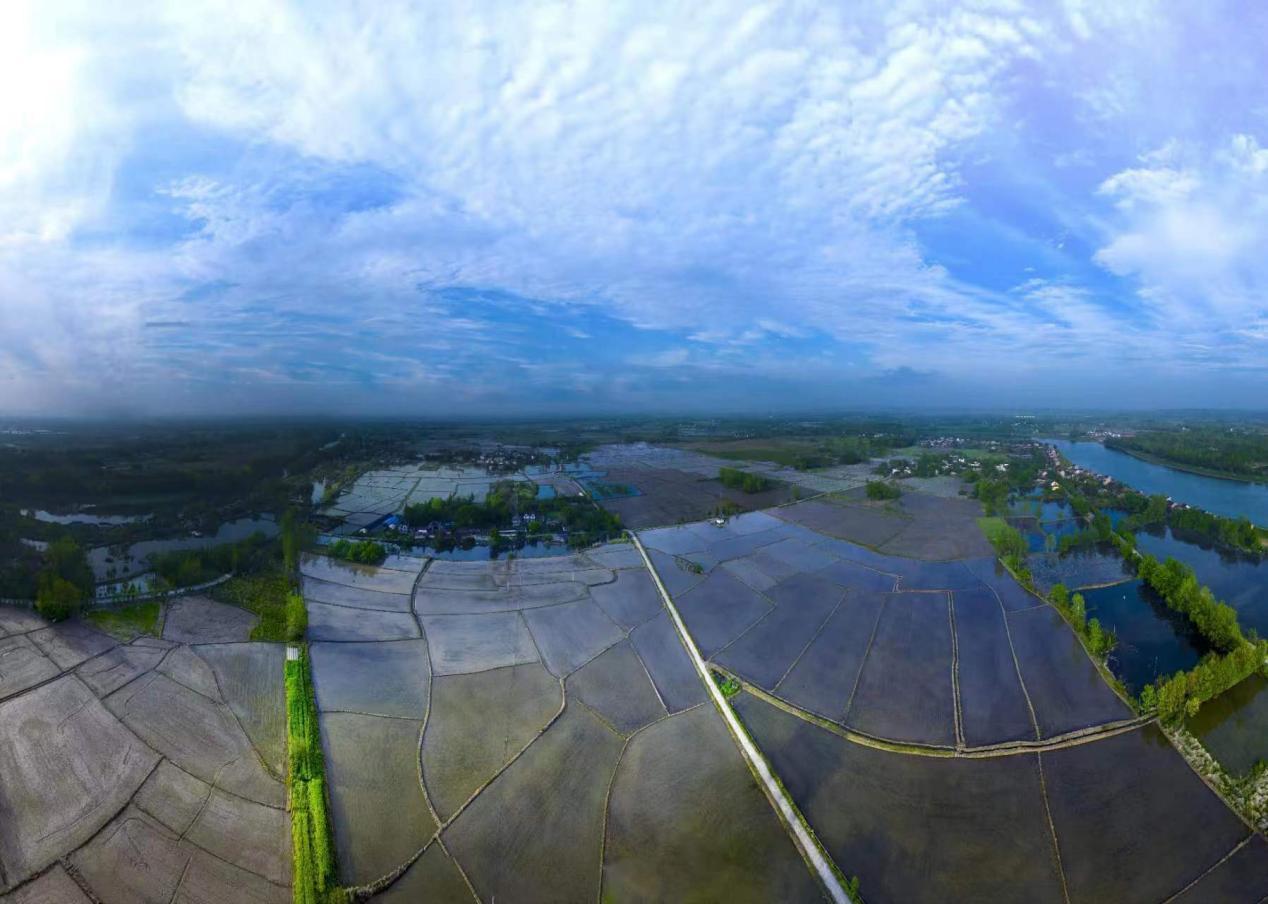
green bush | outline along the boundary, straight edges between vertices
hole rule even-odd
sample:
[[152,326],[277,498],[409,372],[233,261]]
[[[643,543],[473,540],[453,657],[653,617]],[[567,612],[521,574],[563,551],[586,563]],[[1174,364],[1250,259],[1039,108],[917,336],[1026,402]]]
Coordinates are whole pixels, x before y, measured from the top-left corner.
[[873,500],[891,500],[899,498],[902,494],[900,489],[896,485],[883,481],[873,481],[869,480],[866,485],[866,494],[868,499]]
[[53,622],[62,621],[78,613],[85,597],[81,589],[69,581],[53,573],[45,572],[39,579],[36,601],[36,609],[43,617]]
[[761,492],[771,489],[774,485],[773,481],[761,475],[753,474],[734,468],[722,467],[719,471],[719,479],[724,486],[733,489],[738,489],[749,494]]
[[380,564],[387,558],[387,551],[383,544],[370,540],[352,541],[341,539],[336,541],[328,547],[329,554],[334,558],[365,564]]
[[1000,558],[1005,560],[1014,571],[1025,570],[1025,561],[1028,551],[1026,540],[1022,534],[999,517],[985,517],[978,519],[979,525]]

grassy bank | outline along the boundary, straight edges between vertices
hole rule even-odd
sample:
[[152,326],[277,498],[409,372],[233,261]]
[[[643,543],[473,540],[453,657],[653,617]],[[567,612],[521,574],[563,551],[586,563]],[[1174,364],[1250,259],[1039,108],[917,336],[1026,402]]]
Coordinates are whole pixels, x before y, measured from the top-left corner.
[[281,570],[263,573],[238,576],[215,588],[211,595],[219,601],[245,609],[257,615],[260,619],[251,634],[251,640],[279,642],[302,640],[306,624],[306,612],[302,596],[295,591],[293,581]]
[[994,516],[978,517],[977,522],[983,534],[992,545],[998,549],[1002,543],[1006,542],[1007,532],[1011,529],[1002,517]]
[[293,855],[293,900],[298,904],[324,904],[347,901],[347,894],[338,884],[334,846],[327,806],[326,787],[318,718],[306,648],[300,647],[299,657],[285,662],[285,678],[289,767],[288,785],[292,827]]
[[129,641],[138,636],[144,634],[157,636],[161,604],[157,601],[150,601],[117,608],[89,610],[85,615],[86,619],[102,630],[123,641]]

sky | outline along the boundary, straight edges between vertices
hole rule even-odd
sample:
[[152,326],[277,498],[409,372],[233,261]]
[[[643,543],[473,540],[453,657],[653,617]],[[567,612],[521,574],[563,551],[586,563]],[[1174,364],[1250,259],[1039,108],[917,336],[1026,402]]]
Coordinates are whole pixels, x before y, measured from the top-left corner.
[[8,0],[0,5],[0,414],[123,416],[230,414],[492,415],[887,407],[1266,407],[1268,368],[1268,6],[1254,3],[1086,2],[491,2],[80,2]]

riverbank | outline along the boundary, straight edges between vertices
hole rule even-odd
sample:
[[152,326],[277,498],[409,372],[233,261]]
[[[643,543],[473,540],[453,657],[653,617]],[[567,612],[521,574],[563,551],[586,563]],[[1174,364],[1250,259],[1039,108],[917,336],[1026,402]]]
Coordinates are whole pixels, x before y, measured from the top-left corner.
[[1262,478],[1258,479],[1174,461],[1139,450],[1101,443],[1105,448],[1128,455],[1143,462],[1198,476],[1238,483],[1253,485],[1263,485],[1268,484],[1268,478]]
[[1070,463],[1086,471],[1109,478],[1144,495],[1161,495],[1181,504],[1229,519],[1247,518],[1256,525],[1268,525],[1268,485],[1243,481],[1216,478],[1178,469],[1166,464],[1160,464],[1098,442],[1074,442],[1058,439],[1042,440],[1054,448]]

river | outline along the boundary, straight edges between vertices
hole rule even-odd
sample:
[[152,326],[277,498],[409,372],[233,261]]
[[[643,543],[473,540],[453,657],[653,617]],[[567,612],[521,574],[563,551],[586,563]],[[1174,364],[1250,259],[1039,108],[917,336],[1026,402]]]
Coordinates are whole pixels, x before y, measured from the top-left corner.
[[1146,494],[1161,494],[1169,496],[1175,501],[1188,504],[1215,514],[1233,518],[1245,516],[1257,524],[1268,526],[1268,485],[1207,477],[1144,461],[1096,442],[1072,442],[1065,440],[1042,440],[1056,446],[1072,463],[1113,478]]
[[[1134,691],[1149,680],[1151,672],[1162,675],[1191,666],[1204,650],[1204,644],[1158,602],[1149,598],[1137,580],[1086,593],[1090,614],[1098,614],[1120,632],[1121,648],[1111,654],[1111,666]],[[1268,525],[1268,486],[1202,476],[1147,462],[1097,443],[1049,440],[1072,462],[1146,493],[1168,495],[1173,499],[1227,517],[1248,517],[1259,525]],[[1174,557],[1193,568],[1200,583],[1209,586],[1216,597],[1235,607],[1242,629],[1268,635],[1268,561],[1224,551],[1172,531],[1168,526],[1137,532],[1137,547],[1156,558]],[[1244,773],[1255,762],[1268,756],[1268,680],[1255,675],[1204,706],[1188,725],[1220,762],[1234,774]]]

